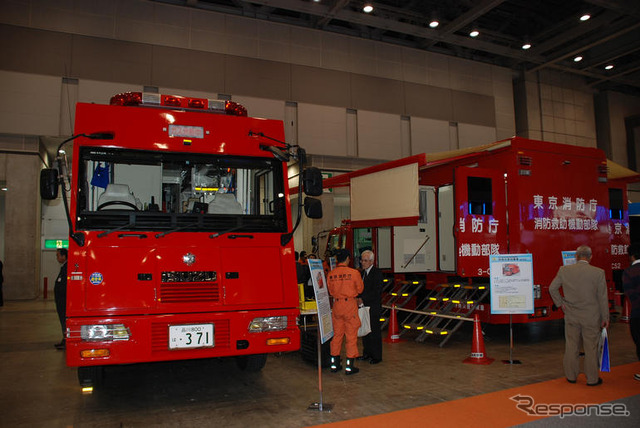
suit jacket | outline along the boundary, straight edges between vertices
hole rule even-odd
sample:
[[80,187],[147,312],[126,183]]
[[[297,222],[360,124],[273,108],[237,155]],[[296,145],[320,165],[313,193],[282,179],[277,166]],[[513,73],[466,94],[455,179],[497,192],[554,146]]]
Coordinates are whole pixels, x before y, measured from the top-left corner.
[[[603,321],[609,319],[609,309],[605,276],[604,270],[593,266],[585,261],[578,261],[575,265],[562,266],[549,287],[549,291],[555,304],[559,307],[565,305],[565,319],[573,320],[582,323],[595,323],[599,324]],[[558,292],[561,286],[563,290],[564,297]]]
[[624,271],[623,276],[623,284],[625,295],[629,300],[631,307],[630,317],[635,318],[640,318],[640,263],[635,263]]
[[376,307],[381,306],[383,281],[382,271],[373,265],[368,274],[363,278],[364,285],[364,289],[360,296],[362,299],[365,306]]

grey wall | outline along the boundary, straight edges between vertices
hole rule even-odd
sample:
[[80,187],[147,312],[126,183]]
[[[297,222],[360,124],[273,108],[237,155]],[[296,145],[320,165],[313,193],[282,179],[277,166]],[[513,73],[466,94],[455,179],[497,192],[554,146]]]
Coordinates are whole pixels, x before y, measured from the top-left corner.
[[[7,182],[21,182],[6,194],[4,254],[15,254],[19,261],[8,264],[8,298],[31,298],[37,290],[40,249],[40,204],[36,197],[40,146],[14,147],[37,136],[71,135],[76,101],[105,103],[115,93],[152,87],[163,93],[216,97],[223,93],[244,104],[252,115],[284,120],[288,142],[303,144],[312,159],[325,169],[338,171],[424,152],[436,152],[477,145],[516,135],[516,111],[519,135],[583,146],[597,145],[593,93],[578,79],[544,71],[521,77],[515,102],[512,70],[490,65],[367,40],[247,18],[141,0],[0,0],[0,172]],[[623,159],[617,138],[611,138],[610,149],[617,159]],[[617,121],[611,123],[611,135],[619,133]]]

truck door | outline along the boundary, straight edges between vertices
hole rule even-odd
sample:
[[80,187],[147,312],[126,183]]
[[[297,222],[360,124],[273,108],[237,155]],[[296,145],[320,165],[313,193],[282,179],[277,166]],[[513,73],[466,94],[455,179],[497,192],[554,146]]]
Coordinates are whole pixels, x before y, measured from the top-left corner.
[[462,276],[478,276],[489,277],[489,255],[494,254],[508,254],[507,235],[507,223],[505,181],[503,172],[491,169],[459,167],[455,171],[455,225],[457,249],[457,273]]

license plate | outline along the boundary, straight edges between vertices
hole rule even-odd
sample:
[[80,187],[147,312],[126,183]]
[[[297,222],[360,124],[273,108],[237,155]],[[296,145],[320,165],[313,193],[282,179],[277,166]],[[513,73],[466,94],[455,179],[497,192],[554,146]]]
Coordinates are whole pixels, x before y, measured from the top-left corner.
[[183,349],[207,347],[214,347],[214,324],[191,324],[189,325],[179,325],[169,326],[169,349]]

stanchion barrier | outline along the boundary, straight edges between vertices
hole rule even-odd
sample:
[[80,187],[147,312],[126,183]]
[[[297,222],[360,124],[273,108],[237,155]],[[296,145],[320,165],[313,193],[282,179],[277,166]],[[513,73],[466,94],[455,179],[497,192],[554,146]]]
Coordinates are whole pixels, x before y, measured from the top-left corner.
[[630,321],[630,303],[628,298],[625,298],[625,302],[623,306],[623,310],[619,320],[620,323],[627,323],[627,325]]
[[472,345],[472,351],[470,356],[463,360],[463,363],[472,364],[489,365],[495,360],[486,356],[484,341],[482,333],[481,326],[478,314],[474,314],[474,329]]
[[388,337],[383,342],[390,343],[397,343],[403,341],[400,339],[399,332],[397,316],[396,305],[394,304],[391,309],[390,317],[388,327]]

